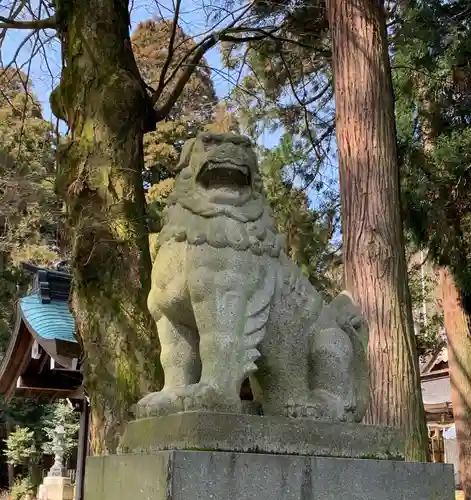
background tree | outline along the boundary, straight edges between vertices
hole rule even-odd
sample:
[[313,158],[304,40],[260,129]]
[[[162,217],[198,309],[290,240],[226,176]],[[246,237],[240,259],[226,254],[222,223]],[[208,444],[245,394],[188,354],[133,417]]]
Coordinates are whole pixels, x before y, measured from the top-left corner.
[[14,467],[23,467],[27,472],[16,476],[15,481],[11,489],[11,496],[18,500],[22,500],[34,494],[37,485],[34,478],[38,481],[38,472],[37,468],[41,457],[37,445],[35,438],[34,431],[26,427],[21,427],[10,433],[6,441],[7,447],[6,454],[9,464]]
[[427,460],[428,443],[422,399],[410,296],[407,281],[407,272],[400,206],[399,172],[397,159],[393,93],[387,46],[385,19],[382,2],[363,0],[359,2],[328,0],[327,7],[332,43],[332,62],[335,86],[336,106],[336,131],[339,157],[340,187],[342,206],[343,253],[347,288],[352,292],[369,322],[370,402],[366,418],[366,422],[401,427],[406,431],[406,457],[410,460]]
[[469,27],[471,16],[468,3],[460,1],[449,3],[438,0],[429,0],[425,2],[411,2],[396,21],[393,32],[398,127],[403,174],[403,191],[406,210],[406,222],[417,242],[429,251],[432,260],[440,267],[440,281],[445,329],[448,343],[450,375],[452,386],[452,400],[459,451],[460,472],[465,498],[471,498],[471,349],[469,324],[471,287],[470,219],[471,209],[468,195],[471,136],[471,66],[469,62],[471,53],[471,37]]
[[68,459],[77,447],[77,436],[79,427],[78,414],[65,402],[60,401],[53,404],[38,403],[19,398],[15,398],[8,406],[2,409],[2,420],[15,429],[7,436],[5,454],[9,463],[14,467],[15,475],[11,482],[12,496],[17,495],[22,498],[20,494],[23,489],[23,494],[29,491],[34,491],[40,484],[42,477],[41,473],[45,467],[44,455],[54,456],[52,446],[54,431],[57,425],[63,425],[65,432],[65,458]]
[[408,263],[408,281],[411,298],[418,354],[423,362],[441,350],[446,344],[444,336],[443,323],[444,319],[441,298],[438,292],[440,279],[437,269],[433,262],[425,252],[418,250],[416,245],[408,238],[406,249],[406,255]]
[[43,452],[48,455],[54,455],[53,447],[54,439],[56,434],[55,430],[58,425],[62,426],[65,432],[63,444],[65,460],[68,460],[76,448],[77,450],[79,426],[79,414],[65,401],[57,401],[56,403],[47,406],[41,420],[41,427],[45,436],[41,447]]
[[39,265],[50,265],[59,258],[61,242],[60,233],[61,217],[61,205],[54,192],[54,136],[51,124],[42,118],[41,108],[31,90],[31,86],[25,74],[11,69],[0,73],[0,164],[0,352],[4,352],[10,336],[16,311],[16,299],[25,292],[30,280],[22,274],[21,262],[29,261]]
[[[155,130],[144,135],[144,180],[152,185],[171,176],[171,167],[177,163],[184,142],[213,121],[217,100],[211,77],[211,72],[203,59],[195,69],[164,121],[157,123]],[[157,88],[164,69],[169,72],[176,72],[176,78],[181,77],[186,68],[180,64],[183,57],[190,51],[195,50],[197,43],[178,26],[173,30],[173,23],[168,20],[150,20],[139,24],[131,39],[136,61],[142,77],[147,85]],[[166,68],[167,51],[172,34],[174,34],[173,53]],[[175,83],[166,87],[160,99],[166,99],[174,89]]]

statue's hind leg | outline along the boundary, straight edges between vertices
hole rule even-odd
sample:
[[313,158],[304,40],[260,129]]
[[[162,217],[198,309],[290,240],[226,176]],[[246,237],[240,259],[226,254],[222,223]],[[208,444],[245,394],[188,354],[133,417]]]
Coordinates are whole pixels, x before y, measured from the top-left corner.
[[261,404],[264,415],[297,417],[306,416],[309,394],[308,384],[309,376],[309,368],[308,357],[309,344],[303,334],[282,323],[272,330],[270,336],[265,337],[260,346],[261,357],[257,362],[258,369],[250,378],[252,392],[255,400]]
[[340,421],[353,421],[360,422],[367,408],[369,392],[369,382],[366,350],[368,339],[368,327],[353,299],[347,292],[342,292],[329,304],[323,308],[319,317],[313,326],[311,335],[312,341],[310,352],[311,358],[311,366],[310,383],[312,398],[315,405],[322,410],[318,417],[324,419]]
[[278,342],[264,341],[261,346],[262,356],[258,362],[259,370],[251,376],[252,391],[256,400],[261,402],[264,415],[277,415],[295,418],[299,417],[333,421],[358,421],[358,368],[355,364],[360,358],[348,334],[340,328],[326,328],[320,331],[313,330],[313,340],[311,344],[300,336],[294,344],[288,337],[277,336]]
[[355,364],[356,356],[355,348],[348,334],[340,328],[327,328],[316,332],[312,347],[312,367],[310,384],[312,388],[311,392],[312,416],[324,420],[351,422],[356,420],[357,411],[358,383]]

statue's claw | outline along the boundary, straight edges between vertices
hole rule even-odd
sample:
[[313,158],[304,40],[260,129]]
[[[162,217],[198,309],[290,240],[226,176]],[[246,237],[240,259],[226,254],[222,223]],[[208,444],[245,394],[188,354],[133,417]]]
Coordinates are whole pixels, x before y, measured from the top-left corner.
[[161,416],[184,411],[184,400],[191,386],[186,387],[169,389],[164,389],[161,391],[148,394],[137,403],[133,408],[136,418],[144,418],[154,416]]

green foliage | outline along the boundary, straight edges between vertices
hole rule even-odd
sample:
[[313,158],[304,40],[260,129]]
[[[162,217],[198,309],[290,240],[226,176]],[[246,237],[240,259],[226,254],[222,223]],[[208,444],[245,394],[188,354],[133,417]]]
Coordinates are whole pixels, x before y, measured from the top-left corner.
[[77,437],[79,426],[79,417],[66,402],[60,401],[53,404],[39,404],[29,400],[16,398],[8,405],[2,405],[2,422],[8,428],[17,427],[8,436],[6,440],[6,449],[5,454],[9,463],[15,466],[16,471],[19,476],[18,487],[19,492],[28,485],[37,485],[41,477],[39,473],[43,460],[43,455],[53,455],[52,447],[53,443],[54,431],[57,425],[62,425],[65,430],[64,443],[65,459],[69,458],[72,452],[77,446]]
[[173,189],[174,185],[174,178],[167,178],[152,186],[151,186],[146,194],[146,199],[148,206],[148,210],[149,216],[154,223],[155,232],[159,232],[162,225],[162,214],[165,207],[165,201]]
[[27,426],[37,432],[41,430],[41,420],[45,412],[46,405],[41,402],[37,402],[24,398],[13,398],[7,403],[2,399],[0,399],[0,421],[4,424],[11,428],[19,426]]
[[34,498],[35,486],[30,478],[26,477],[27,478],[20,478],[16,479],[10,492],[10,500],[31,500]]
[[331,296],[338,292],[342,285],[341,270],[339,264],[339,256],[331,241],[336,226],[339,222],[335,199],[325,197],[316,209],[310,206],[305,186],[296,186],[296,164],[304,159],[302,150],[295,148],[291,138],[286,135],[278,147],[270,151],[266,151],[261,166],[262,177],[268,200],[273,210],[279,230],[287,236],[288,254],[301,268],[305,274],[316,287]]
[[463,296],[471,294],[471,205],[469,198],[471,151],[471,39],[469,3],[464,1],[448,2],[441,0],[429,0],[422,2],[412,2],[396,21],[392,36],[394,58],[393,63],[396,94],[396,107],[406,224],[418,245],[425,247],[431,252],[432,259],[440,265],[450,267]]
[[7,448],[5,451],[9,463],[15,466],[22,465],[28,465],[37,461],[38,457],[38,449],[34,431],[26,427],[19,427],[11,433],[10,433],[6,441]]
[[[412,257],[416,257],[416,262],[409,266],[408,279],[415,325],[416,325],[416,336],[418,353],[421,357],[425,357],[435,352],[444,346],[443,324],[443,311],[441,306],[438,302],[436,294],[438,283],[438,277],[432,265],[431,267],[421,253],[416,252]],[[409,245],[409,250],[414,249],[413,245]]]
[[57,246],[60,242],[59,227],[62,216],[60,204],[54,192],[55,159],[53,130],[50,123],[42,119],[40,105],[35,101],[25,75],[11,70],[0,73],[0,84],[3,92],[0,96],[0,353],[4,352],[13,324],[16,307],[16,301],[20,295],[25,293],[29,279],[24,277],[20,266],[23,261],[29,261],[41,265],[51,265],[58,257]]

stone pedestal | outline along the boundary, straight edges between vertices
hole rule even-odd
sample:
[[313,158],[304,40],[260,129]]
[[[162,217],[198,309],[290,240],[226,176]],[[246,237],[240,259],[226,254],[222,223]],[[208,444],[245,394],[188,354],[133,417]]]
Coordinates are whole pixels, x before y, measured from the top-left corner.
[[153,453],[89,458],[86,469],[85,500],[341,500],[454,500],[454,484],[452,467],[447,465],[412,463],[382,460],[356,459],[200,451],[163,451]]
[[66,477],[59,477],[49,476],[44,478],[43,484],[39,488],[38,496],[38,500],[74,500],[74,489],[72,484],[70,478]]
[[85,500],[354,500],[454,500],[453,468],[447,464],[405,463],[401,458],[404,445],[402,434],[395,429],[353,424],[343,424],[297,419],[194,412],[140,420],[129,424],[120,446],[121,455],[88,458],[86,467]]
[[402,434],[397,429],[367,425],[325,422],[303,419],[209,412],[187,412],[167,416],[142,419],[129,423],[120,444],[120,453],[136,453],[169,450],[196,450],[242,452],[357,458],[396,459],[403,459],[404,442]]

